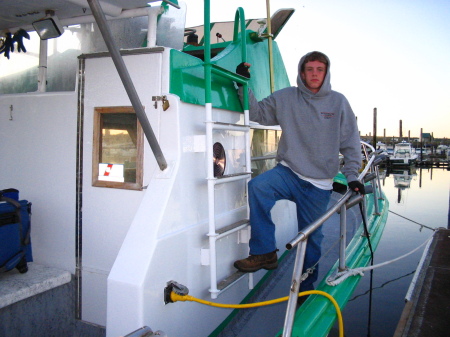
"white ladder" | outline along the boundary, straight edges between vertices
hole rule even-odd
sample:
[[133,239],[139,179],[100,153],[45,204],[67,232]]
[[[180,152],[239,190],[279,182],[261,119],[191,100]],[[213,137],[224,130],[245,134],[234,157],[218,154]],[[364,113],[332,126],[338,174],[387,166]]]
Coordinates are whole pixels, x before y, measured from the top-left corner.
[[[248,201],[247,204],[247,217],[220,229],[216,229],[215,194],[215,185],[224,184],[240,180],[246,180],[247,184],[251,177],[250,129],[249,122],[249,110],[244,110],[244,124],[230,124],[212,120],[212,104],[207,102],[205,106],[206,114],[206,159],[207,171],[208,193],[208,212],[209,232],[208,231],[209,242],[210,289],[211,297],[213,300],[221,293],[230,287],[246,274],[238,271],[222,280],[218,283],[217,276],[216,241],[231,234],[249,227],[249,220]],[[213,134],[214,130],[225,130],[240,131],[244,133],[245,143],[245,172],[218,177],[214,177],[213,164],[211,159],[213,158]]]

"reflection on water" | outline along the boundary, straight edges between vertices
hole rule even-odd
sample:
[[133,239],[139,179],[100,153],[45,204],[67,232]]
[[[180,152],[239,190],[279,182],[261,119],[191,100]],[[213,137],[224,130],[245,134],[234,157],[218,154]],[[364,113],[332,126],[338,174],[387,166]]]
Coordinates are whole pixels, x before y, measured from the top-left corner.
[[[390,211],[383,236],[374,257],[374,264],[390,260],[409,252],[421,244],[432,235],[433,231],[427,228],[448,227],[450,172],[440,168],[414,168],[410,169],[383,172],[382,184],[386,195],[390,202]],[[372,274],[366,273],[343,312],[345,333],[345,337],[359,337],[363,336],[382,337],[393,336],[405,303],[404,299],[415,270],[422,255],[423,248],[404,259],[374,270]],[[338,336],[336,325],[329,336]]]
[[[397,201],[398,203],[402,202],[402,191],[411,187],[411,182],[416,175],[416,168],[414,166],[407,168],[394,168],[386,170],[386,176],[392,175],[394,181],[394,185],[397,189]],[[392,202],[394,200],[388,199]]]

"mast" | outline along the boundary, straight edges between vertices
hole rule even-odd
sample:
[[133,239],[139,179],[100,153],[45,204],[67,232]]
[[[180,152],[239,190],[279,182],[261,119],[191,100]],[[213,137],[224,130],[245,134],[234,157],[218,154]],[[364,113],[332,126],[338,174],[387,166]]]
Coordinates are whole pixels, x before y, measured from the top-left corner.
[[269,60],[270,84],[270,89],[272,94],[274,91],[274,79],[273,58],[273,46],[272,48],[273,37],[271,29],[271,25],[270,4],[270,0],[266,0],[267,20],[267,34],[268,40]]

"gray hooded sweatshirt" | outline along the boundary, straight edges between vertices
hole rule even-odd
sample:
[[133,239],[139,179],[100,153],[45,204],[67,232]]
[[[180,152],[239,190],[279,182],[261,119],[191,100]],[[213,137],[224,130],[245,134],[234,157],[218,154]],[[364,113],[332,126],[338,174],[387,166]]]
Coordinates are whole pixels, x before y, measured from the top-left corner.
[[[250,120],[263,125],[280,125],[282,132],[277,153],[277,162],[283,161],[294,171],[306,177],[316,179],[332,179],[339,172],[339,153],[343,154],[345,163],[342,172],[349,182],[357,180],[358,172],[361,166],[361,154],[359,133],[355,116],[345,96],[331,89],[330,78],[330,64],[329,59],[327,73],[322,86],[318,92],[314,94],[304,84],[300,76],[301,66],[307,54],[301,58],[298,69],[297,87],[290,87],[278,90],[258,103],[251,90],[249,90]],[[242,89],[238,91],[242,98]]]

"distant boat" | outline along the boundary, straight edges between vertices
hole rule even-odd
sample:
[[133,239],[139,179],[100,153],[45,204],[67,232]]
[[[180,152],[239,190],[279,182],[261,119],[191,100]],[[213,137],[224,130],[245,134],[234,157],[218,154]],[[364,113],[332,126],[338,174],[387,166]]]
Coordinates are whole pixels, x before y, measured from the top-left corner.
[[379,154],[383,154],[387,155],[388,153],[388,149],[386,144],[381,142],[377,142],[375,148],[381,153]]
[[393,165],[407,165],[407,166],[415,164],[417,160],[418,155],[413,150],[411,144],[407,142],[403,141],[395,145],[393,154],[390,157],[390,163]]
[[440,144],[442,145],[439,145],[436,149],[436,154],[441,155],[445,155],[446,153],[449,148],[448,146],[444,145]]

